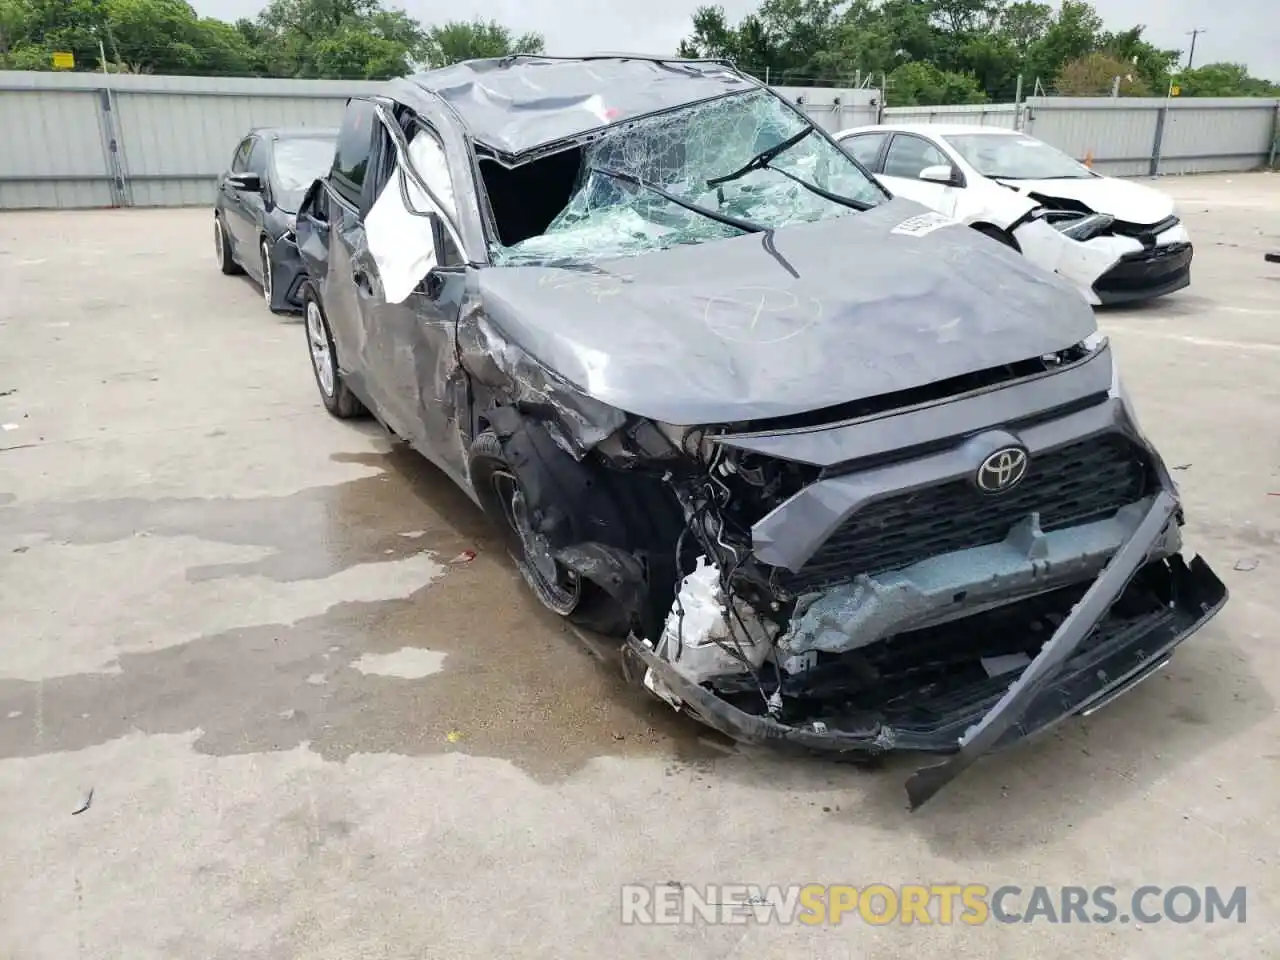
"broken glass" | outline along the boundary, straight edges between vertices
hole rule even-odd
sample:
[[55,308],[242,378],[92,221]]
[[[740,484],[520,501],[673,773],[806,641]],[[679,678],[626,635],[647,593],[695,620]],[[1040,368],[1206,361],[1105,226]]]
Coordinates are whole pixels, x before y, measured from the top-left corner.
[[[493,245],[494,262],[501,265],[529,265],[602,260],[742,235],[744,230],[680,205],[611,174],[615,172],[653,185],[698,207],[769,230],[856,213],[856,208],[874,206],[886,197],[839,148],[819,134],[797,137],[812,125],[772,92],[757,90],[684,107],[620,126],[585,147],[577,183],[568,202],[543,233],[509,246]],[[739,171],[759,155],[790,140],[795,141],[764,165],[727,182],[707,184]]]

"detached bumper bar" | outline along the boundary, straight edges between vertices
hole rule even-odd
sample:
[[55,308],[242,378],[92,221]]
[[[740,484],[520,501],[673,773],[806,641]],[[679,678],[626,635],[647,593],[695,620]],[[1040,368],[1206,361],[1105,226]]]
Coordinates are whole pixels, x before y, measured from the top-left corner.
[[1177,507],[1173,497],[1165,492],[1158,494],[1131,537],[1116,553],[1035,658],[1003,693],[978,700],[962,715],[950,716],[933,729],[900,729],[870,714],[862,727],[793,726],[742,711],[701,686],[691,682],[637,638],[629,640],[629,651],[654,672],[699,720],[734,740],[829,753],[874,756],[901,749],[952,754],[945,762],[919,769],[907,782],[908,801],[915,810],[988,751],[1004,747],[1048,728],[1068,717],[1095,709],[1127,691],[1167,662],[1173,650],[1215,614],[1227,600],[1226,588],[1202,559],[1194,558],[1188,566],[1177,554],[1169,559],[1175,605],[1082,652],[1079,648],[1146,563]]

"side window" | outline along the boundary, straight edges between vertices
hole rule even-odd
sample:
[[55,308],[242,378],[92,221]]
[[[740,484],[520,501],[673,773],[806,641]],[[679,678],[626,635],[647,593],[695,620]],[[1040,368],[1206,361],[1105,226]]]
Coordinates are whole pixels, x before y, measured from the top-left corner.
[[241,141],[234,154],[231,166],[231,171],[235,173],[245,172],[248,168],[248,159],[254,140],[251,136]]
[[331,176],[335,190],[351,203],[359,207],[363,188],[375,142],[375,134],[378,123],[372,101],[365,99],[352,99],[348,103],[339,133]]
[[884,175],[917,180],[921,171],[930,166],[939,165],[951,166],[951,162],[939,149],[920,137],[896,133],[885,157]]
[[249,172],[256,173],[265,182],[267,178],[267,161],[268,145],[261,139],[253,139],[247,162],[247,168]]
[[867,133],[848,137],[840,142],[842,147],[865,167],[874,172],[877,158],[883,144],[888,135],[887,133]]
[[[415,117],[402,122],[401,127],[408,142],[408,153],[414,168],[430,188],[451,219],[457,220],[456,205],[451,178],[443,145],[434,131]],[[397,157],[395,145],[390,133],[379,123],[379,145],[375,186],[375,200],[397,175]],[[440,264],[444,266],[461,264],[465,261],[450,232],[442,223],[440,257]],[[414,208],[424,210],[433,209],[433,204],[410,178],[407,184],[407,192]]]

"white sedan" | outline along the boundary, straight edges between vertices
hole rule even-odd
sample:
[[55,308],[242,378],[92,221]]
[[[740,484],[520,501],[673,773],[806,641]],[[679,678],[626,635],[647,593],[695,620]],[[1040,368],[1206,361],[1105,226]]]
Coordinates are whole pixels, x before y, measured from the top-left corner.
[[1037,264],[1073,283],[1092,304],[1138,301],[1165,295],[1189,285],[1193,251],[1187,231],[1175,214],[1173,200],[1159,190],[1131,181],[1104,177],[1049,145],[1018,131],[981,126],[903,124],[859,127],[838,132],[834,137],[890,190],[971,226],[1016,249]]

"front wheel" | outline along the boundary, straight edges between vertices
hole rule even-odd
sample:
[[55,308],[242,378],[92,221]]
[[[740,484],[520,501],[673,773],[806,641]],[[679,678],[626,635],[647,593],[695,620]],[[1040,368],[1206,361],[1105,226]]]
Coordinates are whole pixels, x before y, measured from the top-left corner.
[[262,274],[262,289],[266,305],[269,310],[273,310],[273,284],[271,250],[267,238],[262,238],[259,250]]
[[215,214],[214,221],[214,239],[215,255],[221,273],[225,275],[235,275],[243,273],[243,269],[235,261],[223,219],[220,214]]
[[[629,619],[620,605],[597,585],[564,566],[555,557],[555,549],[545,533],[547,511],[556,512],[559,508],[555,503],[543,503],[533,497],[508,459],[501,441],[493,432],[487,431],[477,436],[471,447],[470,460],[471,483],[487,514],[502,525],[511,555],[521,575],[541,604],[554,613],[590,630],[618,637],[626,636],[630,626]],[[551,490],[542,490],[544,499]]]
[[302,297],[304,305],[304,326],[315,379],[325,407],[330,414],[340,419],[350,419],[365,413],[364,407],[343,381],[339,368],[331,332],[316,290],[308,283],[303,288]]

